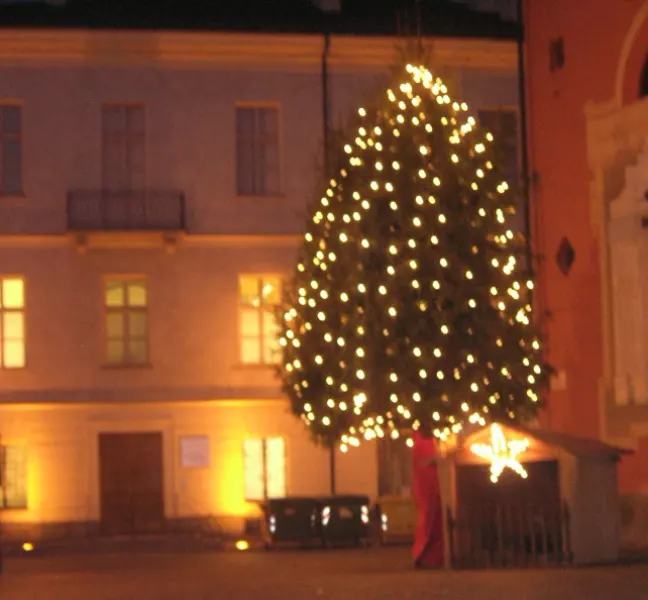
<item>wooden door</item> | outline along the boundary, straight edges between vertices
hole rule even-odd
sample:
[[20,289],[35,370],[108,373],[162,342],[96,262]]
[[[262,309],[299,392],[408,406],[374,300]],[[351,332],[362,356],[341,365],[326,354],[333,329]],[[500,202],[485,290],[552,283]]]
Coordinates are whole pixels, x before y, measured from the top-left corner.
[[497,483],[491,483],[488,465],[458,465],[456,472],[457,511],[454,524],[453,557],[454,566],[491,567],[560,564],[565,561],[564,517],[561,504],[559,478],[559,468],[556,460],[524,463],[529,477],[524,479],[509,469],[505,469]]
[[99,435],[100,495],[102,532],[107,535],[116,535],[160,532],[164,523],[163,458],[163,438],[161,433],[151,432],[149,433],[103,433]]
[[456,485],[458,508],[470,509],[473,505],[496,504],[522,504],[527,505],[531,504],[541,508],[555,510],[560,504],[560,494],[558,464],[555,460],[524,463],[529,476],[525,480],[508,468],[503,471],[497,483],[491,483],[488,465],[458,465]]

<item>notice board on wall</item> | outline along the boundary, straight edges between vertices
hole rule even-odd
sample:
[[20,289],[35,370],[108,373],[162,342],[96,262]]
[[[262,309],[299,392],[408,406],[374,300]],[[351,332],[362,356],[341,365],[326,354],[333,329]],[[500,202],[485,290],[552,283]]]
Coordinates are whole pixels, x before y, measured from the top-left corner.
[[210,466],[210,448],[208,436],[184,436],[180,438],[180,462],[182,468],[204,468]]

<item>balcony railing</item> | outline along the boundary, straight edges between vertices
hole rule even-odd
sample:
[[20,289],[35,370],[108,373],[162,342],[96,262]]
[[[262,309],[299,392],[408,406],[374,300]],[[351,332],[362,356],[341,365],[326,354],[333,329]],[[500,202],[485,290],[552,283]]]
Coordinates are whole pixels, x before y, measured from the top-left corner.
[[184,197],[181,192],[152,190],[124,191],[92,190],[75,190],[68,193],[67,206],[67,214],[68,230],[74,231],[173,231],[185,229],[185,212]]

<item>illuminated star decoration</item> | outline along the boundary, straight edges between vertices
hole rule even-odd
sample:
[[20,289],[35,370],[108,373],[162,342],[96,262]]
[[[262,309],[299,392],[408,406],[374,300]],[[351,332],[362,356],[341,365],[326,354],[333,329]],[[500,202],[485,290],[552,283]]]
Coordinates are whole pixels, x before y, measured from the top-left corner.
[[516,440],[507,440],[500,425],[496,424],[491,424],[491,439],[490,444],[471,444],[471,451],[476,455],[490,462],[490,467],[491,481],[496,484],[505,468],[511,469],[524,479],[528,476],[527,472],[517,458],[521,454],[525,452],[528,448],[530,443],[528,439]]

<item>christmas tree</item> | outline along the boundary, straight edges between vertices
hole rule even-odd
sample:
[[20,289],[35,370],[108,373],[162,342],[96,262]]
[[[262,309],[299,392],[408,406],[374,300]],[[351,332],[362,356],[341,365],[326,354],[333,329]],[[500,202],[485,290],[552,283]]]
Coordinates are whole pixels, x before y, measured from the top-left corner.
[[452,101],[443,82],[423,67],[406,66],[402,81],[389,89],[376,105],[359,109],[352,132],[335,162],[335,173],[312,215],[279,327],[284,356],[280,374],[294,413],[303,419],[317,439],[329,446],[340,443],[343,450],[368,438],[399,435],[419,426],[421,421],[432,422],[434,435],[443,439],[468,424],[497,420],[522,420],[539,410],[547,369],[542,363],[539,336],[532,321],[528,272],[517,263],[524,255],[524,240],[506,224],[514,212],[514,198],[494,161],[493,135],[480,129],[465,104]]

